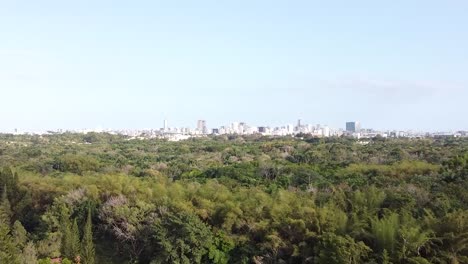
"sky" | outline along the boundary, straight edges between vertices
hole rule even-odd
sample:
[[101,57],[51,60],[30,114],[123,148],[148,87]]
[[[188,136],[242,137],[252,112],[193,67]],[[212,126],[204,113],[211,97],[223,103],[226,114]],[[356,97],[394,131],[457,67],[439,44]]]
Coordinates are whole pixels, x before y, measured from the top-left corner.
[[165,118],[170,126],[195,126],[198,119],[205,119],[210,128],[236,121],[244,121],[253,125],[269,125],[294,124],[299,117],[306,123],[327,125],[342,129],[347,121],[360,121],[363,127],[381,129],[409,129],[431,131],[468,130],[468,0],[447,0],[379,1],[372,0],[338,1],[290,0],[182,1],[156,1],[82,0],[78,1],[26,0],[12,1],[0,0],[0,131],[31,130],[97,128],[161,128]]

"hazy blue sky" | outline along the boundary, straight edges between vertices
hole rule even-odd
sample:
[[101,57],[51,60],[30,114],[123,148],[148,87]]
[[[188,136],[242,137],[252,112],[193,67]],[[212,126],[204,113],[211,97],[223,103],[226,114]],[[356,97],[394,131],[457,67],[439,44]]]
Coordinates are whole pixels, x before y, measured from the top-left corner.
[[345,121],[360,120],[364,127],[435,130],[468,129],[468,0],[406,1],[311,1],[238,0],[228,1],[137,1],[95,0],[65,1],[0,1],[0,130],[23,129],[92,128],[99,126],[115,128],[159,128],[166,117],[172,126],[196,126],[196,119],[206,119],[209,127],[236,121],[246,121],[255,125],[293,123],[300,117],[307,123],[320,123],[342,128]]

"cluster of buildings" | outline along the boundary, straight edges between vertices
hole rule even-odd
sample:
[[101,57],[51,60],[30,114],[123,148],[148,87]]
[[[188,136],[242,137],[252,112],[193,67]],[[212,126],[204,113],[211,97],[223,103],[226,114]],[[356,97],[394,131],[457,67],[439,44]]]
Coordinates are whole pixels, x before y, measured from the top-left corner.
[[413,130],[405,131],[395,130],[379,131],[372,129],[362,129],[359,122],[346,122],[346,126],[345,135],[350,136],[357,138],[372,138],[380,136],[385,138],[389,137],[394,138],[404,138],[402,137],[411,138],[424,138],[431,137],[435,138],[440,137],[468,137],[468,131],[444,132],[431,132],[411,131]]
[[122,134],[134,137],[145,138],[164,138],[175,141],[187,139],[193,137],[200,137],[210,135],[253,135],[276,136],[286,136],[307,135],[315,137],[324,137],[345,136],[357,138],[391,137],[395,138],[402,137],[414,138],[433,137],[445,137],[449,136],[458,137],[464,137],[468,136],[468,131],[428,133],[430,132],[406,131],[391,130],[387,131],[379,131],[372,129],[362,128],[360,122],[353,121],[345,123],[345,128],[333,128],[326,125],[318,124],[314,125],[308,124],[304,124],[300,118],[295,125],[289,124],[274,127],[266,126],[256,126],[250,125],[245,122],[232,122],[231,124],[209,129],[206,120],[198,120],[195,128],[186,127],[176,128],[168,127],[168,122],[165,120],[162,128],[156,130],[126,131],[107,131],[113,133]]
[[333,128],[326,125],[318,124],[314,125],[308,124],[304,124],[300,118],[295,125],[289,124],[274,127],[266,126],[254,126],[250,125],[245,122],[232,122],[231,124],[209,129],[206,120],[198,120],[195,128],[185,127],[168,127],[168,120],[164,120],[162,128],[156,129],[130,130],[131,129],[121,130],[98,129],[72,130],[62,130],[31,133],[24,133],[18,132],[15,128],[15,134],[53,134],[69,132],[77,133],[102,132],[113,134],[125,135],[135,139],[156,138],[162,138],[174,141],[184,140],[193,137],[201,137],[209,135],[253,135],[276,136],[286,136],[307,135],[315,137],[324,137],[345,136],[357,138],[392,137],[407,137],[412,138],[435,137],[468,137],[468,131],[446,132],[438,132],[434,133],[411,131],[399,131],[395,130],[387,131],[379,131],[371,129],[362,128],[359,122],[353,121],[345,123],[345,128]]
[[168,138],[179,138],[187,136],[221,135],[253,135],[258,134],[268,136],[284,136],[302,134],[308,134],[319,137],[339,136],[343,134],[343,129],[334,129],[327,126],[318,124],[316,125],[302,124],[301,120],[298,120],[296,125],[289,124],[282,126],[275,127],[265,126],[254,126],[250,125],[245,122],[233,122],[229,125],[220,126],[216,128],[208,129],[206,120],[198,120],[197,125],[195,129],[187,128],[171,128],[167,127],[167,121],[164,121],[164,126],[159,130],[155,130],[147,131],[145,135]]

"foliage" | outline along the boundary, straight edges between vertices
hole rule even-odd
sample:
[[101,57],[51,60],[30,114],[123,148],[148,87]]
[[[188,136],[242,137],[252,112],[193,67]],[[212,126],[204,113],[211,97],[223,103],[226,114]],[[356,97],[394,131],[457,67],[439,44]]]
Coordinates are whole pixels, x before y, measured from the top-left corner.
[[317,263],[322,264],[339,264],[343,263],[356,264],[361,263],[366,260],[368,256],[371,251],[371,249],[362,242],[355,242],[351,237],[347,236],[343,237],[332,233],[325,233],[320,239],[318,250]]
[[29,241],[25,246],[21,254],[21,263],[24,264],[37,264],[38,262],[36,249],[33,242]]
[[89,208],[83,234],[81,250],[81,259],[83,263],[84,264],[94,264],[95,262],[95,249],[93,239],[92,224],[91,211]]
[[20,250],[16,241],[15,237],[13,237],[10,226],[10,221],[9,209],[10,205],[6,194],[7,192],[6,187],[3,190],[3,195],[2,200],[0,206],[0,263],[10,263],[14,264],[16,263],[20,263]]
[[155,256],[154,263],[175,263],[179,264],[202,263],[202,257],[207,254],[213,242],[211,230],[196,216],[184,213],[178,214],[167,212],[157,219],[153,225],[153,238],[157,245],[159,245],[160,249],[156,251]]
[[0,188],[2,196],[0,207],[0,263],[50,263],[50,259],[62,258],[63,263],[77,262],[77,255],[82,263],[368,263],[468,263],[468,257],[468,150],[467,138],[425,139],[384,139],[366,140],[367,144],[348,138],[338,138],[238,136],[197,138],[179,142],[170,142],[158,139],[134,140],[126,137],[101,133],[79,134],[65,133],[54,135],[0,135]]

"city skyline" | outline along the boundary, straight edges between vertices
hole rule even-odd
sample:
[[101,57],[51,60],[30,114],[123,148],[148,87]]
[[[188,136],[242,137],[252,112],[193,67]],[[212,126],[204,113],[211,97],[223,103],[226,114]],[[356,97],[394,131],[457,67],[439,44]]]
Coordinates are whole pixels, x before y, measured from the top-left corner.
[[[266,128],[272,131],[277,130],[293,128],[295,133],[297,128],[303,127],[316,128],[326,128],[336,132],[338,131],[346,133],[357,133],[361,131],[386,132],[394,131],[417,133],[426,133],[467,132],[467,129],[451,129],[439,130],[435,129],[431,130],[417,129],[412,128],[408,129],[391,128],[375,128],[370,126],[362,125],[361,120],[347,121],[341,125],[333,126],[323,122],[309,122],[301,118],[296,119],[295,121],[274,124],[262,123],[251,123],[244,121],[233,121],[215,125],[204,119],[195,120],[190,124],[176,125],[172,125],[168,118],[160,120],[159,124],[155,123],[151,126],[133,128],[131,127],[105,127],[101,126],[89,127],[81,127],[73,128],[61,127],[45,129],[26,129],[18,128],[0,129],[0,133],[39,133],[39,134],[51,132],[77,132],[81,133],[94,132],[127,131],[155,131],[163,133],[181,133],[185,131],[184,133],[200,132],[200,134],[217,134],[212,131],[223,129],[228,129],[239,125],[255,129],[256,133],[262,128]],[[225,132],[229,134],[234,132]],[[305,132],[309,133],[310,131]]]

